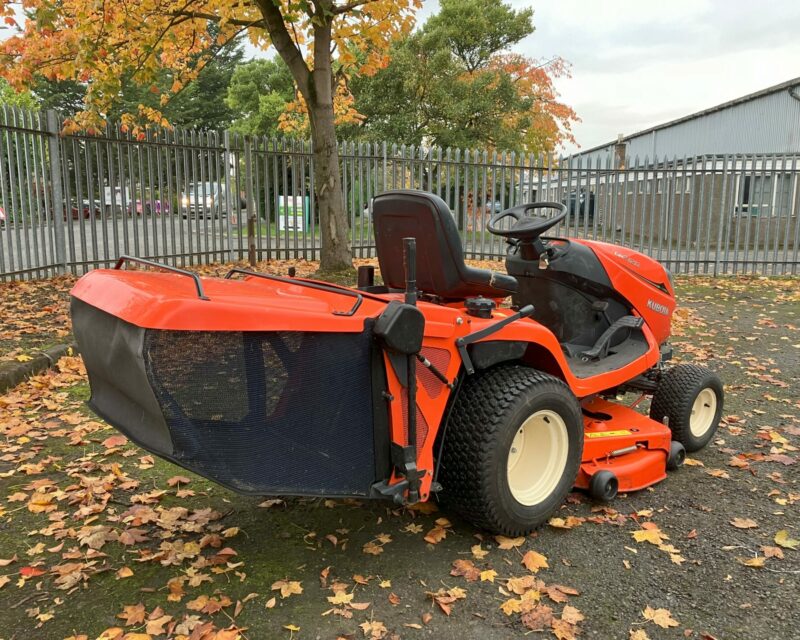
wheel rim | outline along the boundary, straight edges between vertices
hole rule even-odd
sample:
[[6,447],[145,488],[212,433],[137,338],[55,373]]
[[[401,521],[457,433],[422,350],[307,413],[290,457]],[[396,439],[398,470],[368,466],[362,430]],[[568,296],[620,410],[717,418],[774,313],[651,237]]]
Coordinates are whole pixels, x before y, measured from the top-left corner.
[[713,425],[713,421],[716,414],[717,404],[717,398],[715,392],[710,388],[704,388],[696,397],[692,407],[690,421],[690,429],[692,434],[696,437],[701,437],[706,434]]
[[559,414],[550,410],[540,410],[526,419],[518,429],[509,449],[507,465],[507,475],[508,485],[512,495],[518,502],[526,506],[533,506],[542,502],[554,491],[560,481],[567,463],[569,444],[568,432],[565,421]]

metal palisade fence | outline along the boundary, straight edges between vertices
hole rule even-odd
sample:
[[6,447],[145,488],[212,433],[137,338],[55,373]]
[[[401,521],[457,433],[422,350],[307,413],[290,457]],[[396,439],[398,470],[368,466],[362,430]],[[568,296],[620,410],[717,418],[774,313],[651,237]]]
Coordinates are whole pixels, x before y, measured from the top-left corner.
[[[250,259],[319,259],[320,237],[310,142],[243,137],[233,133],[152,129],[136,137],[111,124],[99,135],[62,134],[62,121],[53,113],[30,112],[6,106],[0,115],[0,280],[35,278],[111,266],[122,253],[180,266]],[[800,157],[778,155],[736,155],[681,158],[628,158],[622,163],[578,156],[557,158],[479,150],[442,149],[438,147],[341,142],[340,149],[345,206],[349,218],[352,247],[357,258],[374,256],[372,197],[388,189],[421,189],[439,194],[449,204],[460,230],[467,259],[503,259],[507,244],[484,229],[491,214],[523,202],[552,201],[566,203],[569,215],[551,234],[590,238],[629,246],[655,257],[676,273],[721,274],[797,274],[800,263]]]

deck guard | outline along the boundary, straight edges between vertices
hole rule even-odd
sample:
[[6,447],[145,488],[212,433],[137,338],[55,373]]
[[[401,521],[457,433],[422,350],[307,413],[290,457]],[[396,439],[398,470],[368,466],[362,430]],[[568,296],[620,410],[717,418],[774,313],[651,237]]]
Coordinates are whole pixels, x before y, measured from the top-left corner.
[[92,390],[90,406],[107,421],[142,446],[185,467],[240,492],[256,494],[349,496],[366,495],[376,478],[370,351],[373,343],[370,329],[357,333],[209,331],[184,331],[140,328],[73,297],[72,314],[75,334],[86,364]]

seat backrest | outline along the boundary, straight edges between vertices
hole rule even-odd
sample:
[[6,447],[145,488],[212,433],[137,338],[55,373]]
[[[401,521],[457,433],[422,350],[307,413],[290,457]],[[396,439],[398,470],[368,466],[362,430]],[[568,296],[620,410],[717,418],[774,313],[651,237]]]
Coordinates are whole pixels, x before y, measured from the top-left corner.
[[427,192],[410,190],[396,190],[383,193],[375,197],[373,205],[373,216],[377,253],[384,284],[391,289],[403,289],[405,285],[403,261],[403,238],[415,237],[417,245],[416,279],[419,291],[448,299],[458,299],[481,295],[501,299],[516,290],[517,281],[510,276],[467,266],[464,261],[460,236],[454,218],[447,205],[440,197]]

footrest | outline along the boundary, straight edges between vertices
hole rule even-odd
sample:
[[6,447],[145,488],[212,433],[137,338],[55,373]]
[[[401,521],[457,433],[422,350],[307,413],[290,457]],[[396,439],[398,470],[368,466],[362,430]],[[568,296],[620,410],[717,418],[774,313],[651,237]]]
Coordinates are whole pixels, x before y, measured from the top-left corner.
[[641,329],[644,322],[643,318],[631,315],[627,315],[616,320],[612,325],[608,327],[598,339],[593,347],[581,354],[582,359],[587,360],[591,360],[603,358],[607,355],[611,340],[618,331],[624,329]]

